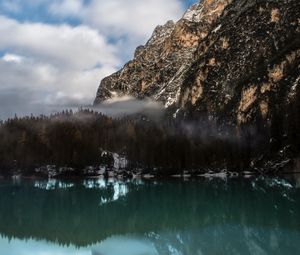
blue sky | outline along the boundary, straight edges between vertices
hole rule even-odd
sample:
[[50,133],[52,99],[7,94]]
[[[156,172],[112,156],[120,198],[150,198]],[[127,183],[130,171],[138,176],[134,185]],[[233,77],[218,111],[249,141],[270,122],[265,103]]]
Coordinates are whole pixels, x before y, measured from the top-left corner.
[[37,109],[37,105],[45,109],[49,105],[88,104],[92,102],[101,79],[117,70],[132,57],[134,50],[137,46],[146,42],[157,24],[162,24],[171,19],[176,20],[180,18],[188,7],[198,1],[188,0],[37,0],[0,0],[0,119],[6,118],[17,113],[28,113]]

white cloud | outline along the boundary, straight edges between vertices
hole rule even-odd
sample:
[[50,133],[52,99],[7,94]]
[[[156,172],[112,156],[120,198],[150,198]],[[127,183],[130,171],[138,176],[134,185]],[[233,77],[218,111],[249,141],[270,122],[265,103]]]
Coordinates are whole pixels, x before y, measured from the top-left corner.
[[[92,103],[100,80],[115,71],[126,61],[131,57],[136,46],[146,42],[156,25],[165,23],[168,19],[178,19],[184,11],[180,0],[91,0],[87,2],[83,0],[27,0],[26,5],[30,6],[30,11],[40,8],[47,10],[58,23],[62,20],[68,21],[69,16],[81,21],[81,25],[73,26],[66,24],[48,24],[40,22],[23,22],[0,15],[0,52],[4,52],[4,56],[0,57],[0,119],[4,108],[9,108],[11,113],[16,107],[35,104],[53,105],[58,104],[85,104]],[[0,13],[13,12],[21,12],[26,10],[24,0],[0,0]]]
[[114,67],[103,67],[82,71],[74,69],[67,70],[45,63],[40,63],[30,59],[25,59],[21,62],[7,61],[2,58],[0,61],[0,119],[6,118],[15,114],[21,115],[33,113],[37,114],[42,113],[48,113],[54,110],[59,110],[73,106],[91,104],[95,96],[99,80],[115,71]]
[[66,69],[46,63],[42,63],[27,59],[20,62],[12,61],[7,61],[7,57],[0,60],[0,82],[1,86],[0,90],[18,90],[23,91],[28,90],[32,91],[32,96],[30,99],[30,103],[43,104],[71,104],[69,103],[86,104],[91,103],[96,93],[97,85],[99,80],[115,71],[114,67],[101,67],[88,70]]
[[55,0],[49,9],[52,15],[58,15],[64,17],[77,17],[85,24],[96,29],[101,33],[114,40],[116,45],[118,45],[120,50],[120,56],[127,58],[132,57],[134,49],[139,45],[144,43],[148,40],[156,26],[166,23],[170,19],[175,20],[179,19],[182,15],[184,11],[182,1],[178,0],[111,0],[92,0],[87,4],[83,4],[82,0]]
[[181,2],[177,0],[150,0],[146,1],[136,0],[112,0],[108,1],[104,0],[94,0],[83,10],[83,20],[88,24],[90,24],[106,34],[125,36],[133,36],[143,40],[148,39],[155,27],[160,24],[164,24],[168,19],[177,19],[181,16],[183,11]]
[[84,6],[84,5],[82,0],[64,0],[60,1],[53,1],[50,6],[48,10],[54,14],[62,16],[81,16],[81,12]]
[[24,61],[24,58],[21,56],[14,54],[6,54],[2,57],[2,61],[3,60],[7,62],[11,62],[20,63]]
[[[37,23],[21,23],[0,15],[0,50],[5,51],[4,56],[0,57],[0,97],[3,102],[0,102],[1,116],[5,108],[14,109],[23,105],[22,109],[34,104],[45,105],[50,105],[87,104],[92,103],[100,80],[115,71],[120,62],[116,54],[115,46],[109,44],[104,37],[97,31],[86,26],[81,26],[73,27],[66,25],[53,25]],[[24,94],[28,96],[20,97],[19,94]],[[5,106],[3,99],[5,95]]]
[[168,19],[178,19],[183,13],[183,8],[182,1],[178,0],[150,0],[146,1],[138,0],[91,0],[88,4],[84,4],[83,0],[54,0],[50,6],[49,10],[53,15],[68,16],[75,16],[83,20],[83,22],[96,28],[102,32],[115,36],[131,34],[146,39],[153,30],[155,26],[165,23]]
[[50,25],[39,23],[21,23],[3,16],[0,16],[0,49],[7,49],[21,55],[27,55],[32,58],[34,58],[54,64],[66,67],[81,68],[91,68],[96,65],[111,65],[113,66],[119,64],[119,60],[115,55],[116,51],[115,47],[107,43],[105,37],[99,34],[97,31],[86,26],[82,26],[72,27],[68,25]]

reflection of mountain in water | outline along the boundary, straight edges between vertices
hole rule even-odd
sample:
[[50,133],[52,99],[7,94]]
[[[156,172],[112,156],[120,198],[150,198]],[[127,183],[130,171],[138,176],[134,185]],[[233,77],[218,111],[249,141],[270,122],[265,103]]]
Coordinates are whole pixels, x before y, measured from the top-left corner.
[[[57,181],[43,182],[23,182],[13,185],[9,182],[0,182],[0,233],[9,238],[44,240],[66,245],[84,246],[99,243],[92,247],[93,254],[98,255],[115,254],[104,252],[111,247],[117,248],[115,244],[127,239],[127,247],[130,242],[137,247],[137,243],[151,247],[160,254],[216,254],[224,249],[233,250],[247,247],[248,254],[261,254],[271,248],[274,254],[280,254],[281,249],[292,247],[299,250],[295,245],[300,237],[300,211],[299,190],[292,188],[287,184],[277,180],[269,182],[267,186],[265,181],[231,180],[227,182],[218,181],[170,182],[155,183],[109,182],[101,180],[89,180],[82,182],[74,183]],[[145,254],[157,254],[149,252]]]

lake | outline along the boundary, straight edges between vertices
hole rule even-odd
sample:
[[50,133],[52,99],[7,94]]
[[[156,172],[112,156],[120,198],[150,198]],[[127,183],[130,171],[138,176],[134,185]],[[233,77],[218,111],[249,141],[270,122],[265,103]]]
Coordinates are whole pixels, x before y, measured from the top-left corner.
[[231,255],[300,254],[300,180],[293,178],[272,178],[255,177],[247,179],[238,178],[228,179],[215,179],[152,181],[133,180],[129,181],[93,179],[67,181],[57,180],[0,180],[0,255],[46,255],[50,254],[61,255],[73,254],[78,255],[193,255]]

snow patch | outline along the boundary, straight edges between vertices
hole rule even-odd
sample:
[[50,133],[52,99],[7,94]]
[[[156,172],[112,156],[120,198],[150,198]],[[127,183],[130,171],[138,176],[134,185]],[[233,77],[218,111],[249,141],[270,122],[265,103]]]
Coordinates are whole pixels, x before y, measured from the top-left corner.
[[198,4],[195,4],[189,8],[186,12],[183,17],[183,19],[187,20],[191,22],[200,22],[202,17],[201,13],[202,13],[203,8],[202,6],[199,10],[197,7],[198,7]]
[[222,27],[221,23],[220,25],[216,27],[213,31],[213,33],[215,33],[220,30],[221,26]]
[[122,156],[116,153],[113,153],[114,165],[114,169],[116,170],[125,169],[127,167],[128,163],[128,161],[125,156]]
[[173,118],[176,118],[178,113],[179,113],[180,109],[177,109],[175,113],[173,114]]

